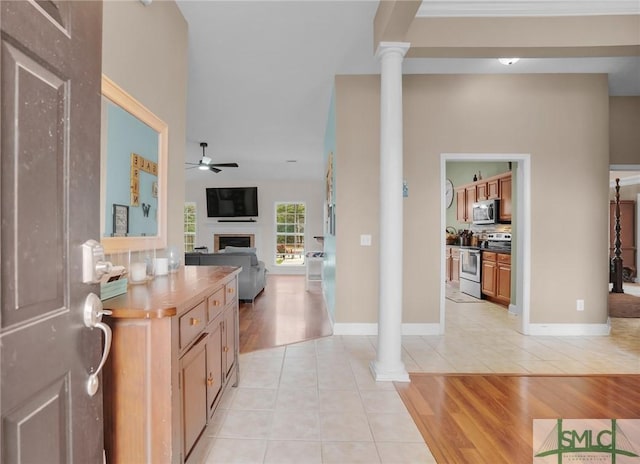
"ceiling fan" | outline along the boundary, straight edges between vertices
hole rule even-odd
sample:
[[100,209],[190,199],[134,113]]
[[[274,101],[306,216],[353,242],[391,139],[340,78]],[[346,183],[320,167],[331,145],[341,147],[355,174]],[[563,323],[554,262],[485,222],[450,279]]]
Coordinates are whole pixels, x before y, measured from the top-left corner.
[[196,168],[200,170],[211,171],[217,173],[221,171],[220,167],[239,167],[238,163],[213,163],[211,158],[205,155],[205,148],[209,145],[205,142],[201,142],[200,145],[202,148],[202,156],[201,160],[197,163],[184,163],[192,166],[186,169],[192,169]]

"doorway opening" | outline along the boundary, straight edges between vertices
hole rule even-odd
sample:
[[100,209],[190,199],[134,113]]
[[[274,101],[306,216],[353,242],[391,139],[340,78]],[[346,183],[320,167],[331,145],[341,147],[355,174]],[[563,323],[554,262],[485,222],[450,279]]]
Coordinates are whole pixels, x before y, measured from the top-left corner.
[[[531,182],[530,177],[531,163],[529,154],[456,153],[442,153],[441,157],[440,170],[440,180],[442,196],[441,203],[441,231],[447,229],[447,220],[446,213],[447,207],[445,195],[447,182],[446,171],[447,162],[511,162],[514,168],[515,180],[515,189],[513,193],[515,197],[512,233],[513,237],[511,247],[512,260],[515,264],[516,281],[515,286],[515,300],[513,297],[508,310],[518,316],[518,325],[517,330],[525,335],[529,335],[530,313],[530,277],[531,255]],[[446,271],[445,254],[441,252],[440,293],[440,333],[444,334],[446,329],[445,322],[445,275]],[[446,245],[445,234],[441,234],[441,243],[440,250],[444,250]]]

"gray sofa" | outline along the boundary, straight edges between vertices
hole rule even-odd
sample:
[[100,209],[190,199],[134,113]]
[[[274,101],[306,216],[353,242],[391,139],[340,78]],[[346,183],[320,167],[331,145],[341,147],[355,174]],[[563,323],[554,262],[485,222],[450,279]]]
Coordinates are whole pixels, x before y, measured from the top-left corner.
[[242,270],[238,276],[238,299],[253,302],[257,295],[264,290],[266,283],[266,268],[264,262],[258,260],[254,249],[247,248],[245,252],[241,247],[226,247],[229,249],[222,252],[214,253],[185,253],[185,265],[213,265],[242,267]]

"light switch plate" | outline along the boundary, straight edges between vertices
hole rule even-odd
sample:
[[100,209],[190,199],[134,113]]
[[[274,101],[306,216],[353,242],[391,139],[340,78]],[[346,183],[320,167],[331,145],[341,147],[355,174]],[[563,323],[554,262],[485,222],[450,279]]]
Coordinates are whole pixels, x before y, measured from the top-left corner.
[[364,234],[360,235],[360,245],[363,246],[371,246],[372,242],[372,238],[370,234]]

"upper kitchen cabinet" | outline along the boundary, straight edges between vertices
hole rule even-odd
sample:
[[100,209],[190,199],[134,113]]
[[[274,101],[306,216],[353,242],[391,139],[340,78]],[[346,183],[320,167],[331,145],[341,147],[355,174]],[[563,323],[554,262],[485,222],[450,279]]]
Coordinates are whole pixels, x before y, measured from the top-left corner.
[[512,175],[511,171],[482,180],[460,186],[456,189],[457,201],[457,221],[463,223],[471,223],[473,219],[472,211],[474,202],[493,199],[499,199],[499,222],[506,223],[510,223],[512,219]]
[[499,184],[498,188],[500,201],[499,206],[500,210],[499,217],[500,222],[511,222],[512,218],[512,176],[510,171],[509,173],[502,175],[497,179]]

